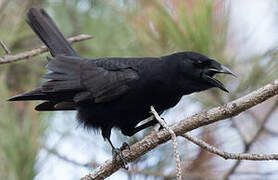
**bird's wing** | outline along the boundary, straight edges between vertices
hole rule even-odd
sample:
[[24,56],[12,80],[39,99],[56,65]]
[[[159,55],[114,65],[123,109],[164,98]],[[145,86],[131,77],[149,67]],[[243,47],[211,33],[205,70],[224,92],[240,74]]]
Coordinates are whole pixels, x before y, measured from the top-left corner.
[[41,100],[44,100],[45,102],[37,106],[36,110],[40,111],[59,110],[75,110],[78,104],[84,102],[101,103],[111,101],[125,94],[130,88],[130,83],[139,79],[137,72],[128,64],[118,60],[113,61],[112,59],[106,60],[102,59],[102,61],[92,60],[74,56],[57,55],[52,59],[48,58],[48,63],[46,68],[51,71],[42,77],[49,80],[44,82],[39,88],[16,96],[9,99],[11,101]]
[[108,61],[99,61],[98,63],[92,62],[88,62],[88,64],[83,66],[82,70],[81,79],[80,79],[83,86],[86,87],[86,91],[79,93],[75,96],[74,101],[77,102],[85,100],[89,97],[93,97],[95,103],[107,102],[115,99],[126,93],[130,88],[129,84],[134,81],[140,79],[137,73],[132,67],[122,63],[116,60],[113,63],[113,59]]
[[138,79],[139,77],[136,71],[129,66],[122,63],[117,62],[113,63],[113,60],[107,61],[101,61],[89,60],[84,58],[64,56],[58,56],[48,62],[47,68],[52,71],[43,77],[51,80],[46,82],[42,86],[42,91],[46,93],[53,93],[70,91],[72,92],[76,92],[72,98],[73,102],[78,103],[86,101],[98,103],[111,101],[117,98],[127,92],[130,88],[128,84],[133,81]]

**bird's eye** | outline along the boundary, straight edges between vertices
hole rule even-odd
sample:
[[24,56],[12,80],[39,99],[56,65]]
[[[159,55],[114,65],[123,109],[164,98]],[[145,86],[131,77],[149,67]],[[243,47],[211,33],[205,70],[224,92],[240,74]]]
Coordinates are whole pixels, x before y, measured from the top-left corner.
[[202,68],[207,66],[211,63],[209,61],[195,60],[194,62],[193,60],[193,65],[197,67]]

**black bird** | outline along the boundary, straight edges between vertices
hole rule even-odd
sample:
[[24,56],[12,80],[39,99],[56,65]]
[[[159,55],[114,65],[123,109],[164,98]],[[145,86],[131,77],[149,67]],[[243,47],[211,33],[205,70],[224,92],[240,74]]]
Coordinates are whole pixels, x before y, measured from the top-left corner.
[[121,152],[115,148],[110,140],[111,129],[114,127],[120,130],[125,136],[131,136],[145,128],[156,124],[157,120],[153,119],[139,126],[136,125],[150,116],[150,106],[154,106],[157,111],[161,112],[176,105],[183,95],[201,91],[216,87],[224,91],[229,92],[221,82],[214,78],[214,74],[221,73],[236,75],[230,70],[216,61],[198,53],[192,52],[181,52],[156,58],[155,57],[135,58],[111,58],[89,59],[80,57],[66,40],[53,21],[43,9],[31,8],[27,14],[27,22],[37,35],[49,49],[53,59],[48,58],[48,64],[46,68],[51,71],[42,77],[49,80],[36,89],[10,98],[9,101],[43,100],[45,101],[34,108],[38,111],[78,110],[78,121],[88,128],[100,129],[102,133],[103,138],[108,141],[114,151],[121,156]]

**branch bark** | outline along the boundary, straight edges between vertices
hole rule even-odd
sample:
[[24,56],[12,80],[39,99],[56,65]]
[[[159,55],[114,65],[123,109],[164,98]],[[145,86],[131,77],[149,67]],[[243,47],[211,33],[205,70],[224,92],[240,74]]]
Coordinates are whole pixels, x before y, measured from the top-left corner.
[[151,107],[151,111],[152,113],[160,124],[171,134],[172,142],[173,140],[173,145],[174,153],[176,161],[176,176],[177,180],[182,180],[181,166],[181,162],[179,153],[177,144],[177,140],[176,136],[174,132],[166,123],[159,115],[156,111],[152,105]]
[[[278,79],[272,83],[267,85],[240,98],[221,106],[213,108],[207,111],[199,113],[177,123],[171,126],[171,129],[179,136],[187,132],[200,127],[222,120],[235,116],[244,111],[278,94]],[[145,137],[140,141],[134,144],[130,147],[130,151],[127,150],[123,151],[124,158],[129,162],[133,161],[139,157],[150,151],[159,145],[168,141],[171,137],[170,133],[166,130],[162,130],[158,132],[153,132],[149,135]],[[116,171],[121,168],[121,161],[117,158],[113,164],[111,160],[107,161],[102,165],[97,168],[90,174],[82,178],[82,180],[103,179],[109,176]]]
[[10,55],[11,53],[11,52],[8,47],[4,44],[4,42],[0,40],[0,44],[4,51],[5,51],[6,55]]
[[[29,59],[31,57],[36,56],[43,53],[48,51],[48,48],[45,46],[41,46],[41,47],[28,51],[24,52],[14,55],[6,55],[2,57],[0,57],[0,64],[5,64],[15,62],[20,60]],[[82,34],[66,39],[71,43],[87,40],[92,38],[92,36],[91,35]]]
[[244,160],[253,160],[257,161],[270,160],[278,160],[278,154],[263,154],[245,153],[229,153],[221,150],[215,147],[210,145],[202,140],[199,139],[189,135],[190,134],[183,134],[182,136],[184,137],[195,144],[199,146],[205,150],[214,154],[218,155],[223,158],[227,160],[227,159]]
[[[243,139],[244,143],[244,153],[248,153],[248,152],[251,148],[252,145],[258,140],[264,129],[265,125],[267,121],[271,115],[275,110],[277,107],[278,103],[278,99],[277,98],[275,102],[270,109],[264,117],[261,123],[259,128],[256,133],[252,138],[250,141],[247,141],[242,133],[240,134]],[[228,180],[230,176],[230,175],[234,174],[234,173],[241,162],[239,158],[235,163],[225,175],[223,179],[226,180]],[[256,117],[253,113],[253,118],[257,121],[259,121],[258,117]],[[240,132],[240,129],[237,130]]]

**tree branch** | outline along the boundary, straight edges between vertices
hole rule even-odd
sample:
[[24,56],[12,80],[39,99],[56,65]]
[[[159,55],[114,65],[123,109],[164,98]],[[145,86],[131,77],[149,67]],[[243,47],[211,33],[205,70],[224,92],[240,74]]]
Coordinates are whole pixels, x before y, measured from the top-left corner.
[[179,153],[177,145],[177,141],[175,133],[173,131],[159,115],[156,111],[152,105],[151,107],[151,112],[155,117],[156,119],[163,127],[164,128],[171,134],[172,142],[173,140],[174,153],[176,161],[176,176],[177,180],[182,180],[181,166],[181,162]]
[[[185,119],[171,126],[171,128],[178,136],[183,134],[194,129],[222,120],[235,116],[244,111],[278,94],[278,79],[272,83],[265,86],[245,96],[240,98],[221,106],[213,108],[205,112],[202,112]],[[134,144],[130,147],[130,151],[125,149],[123,152],[124,158],[129,162],[133,161],[159,145],[168,141],[171,137],[170,133],[166,130],[162,130],[158,132],[153,132],[149,135],[145,137],[140,141]],[[114,163],[110,160],[106,161],[105,163],[97,168],[90,174],[82,178],[82,180],[103,179],[109,176],[120,168],[121,168],[121,161],[118,157]]]
[[0,40],[0,44],[4,51],[5,51],[6,55],[10,55],[11,53],[11,52],[8,47],[4,44],[4,42]]
[[[244,143],[244,153],[246,153],[250,150],[252,145],[258,140],[264,129],[265,125],[267,121],[271,115],[275,110],[277,107],[278,103],[278,99],[277,98],[275,102],[267,113],[262,120],[262,121],[259,128],[256,133],[252,138],[250,141],[246,141],[246,140],[243,134],[241,133],[240,134],[243,139]],[[237,168],[240,164],[240,160],[239,158],[236,162],[225,175],[223,179],[226,180],[228,180],[230,176],[231,175],[235,172]],[[259,121],[258,117],[253,114],[252,115],[252,116],[258,123]],[[241,132],[240,130],[238,127],[238,131]]]
[[50,153],[63,160],[74,165],[83,167],[90,168],[98,166],[98,164],[94,162],[90,162],[83,164],[79,162],[72,160],[65,156],[60,154],[61,153],[59,153],[53,148],[51,148],[51,149],[46,146],[43,145],[42,148],[43,148],[49,153]]
[[[15,62],[20,60],[27,59],[31,57],[36,56],[45,52],[49,50],[48,49],[46,46],[41,46],[41,47],[28,51],[24,52],[14,55],[6,55],[2,57],[0,57],[0,64],[5,64]],[[92,36],[91,35],[82,34],[66,39],[71,43],[87,40],[92,38]]]
[[215,147],[210,145],[202,140],[199,139],[194,137],[187,134],[183,134],[182,136],[184,137],[195,144],[199,146],[205,150],[212,153],[224,158],[224,159],[228,159],[247,160],[255,160],[259,161],[266,160],[278,160],[278,154],[262,154],[244,153],[230,153],[222,151]]

